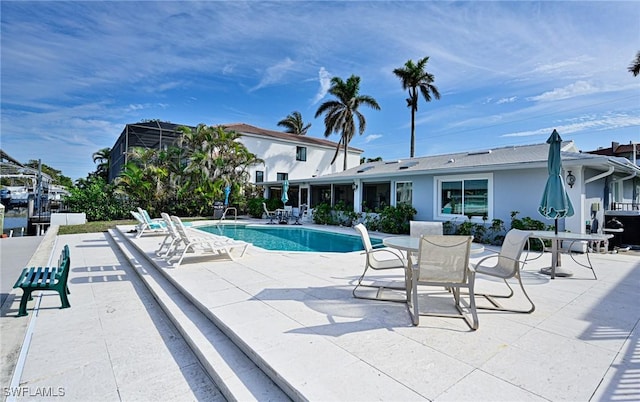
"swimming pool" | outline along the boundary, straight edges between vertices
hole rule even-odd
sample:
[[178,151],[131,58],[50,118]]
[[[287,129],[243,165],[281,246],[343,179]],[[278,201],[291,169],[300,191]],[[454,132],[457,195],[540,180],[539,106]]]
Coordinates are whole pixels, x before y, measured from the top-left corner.
[[[311,229],[303,227],[279,226],[261,226],[226,224],[225,225],[197,227],[199,229],[211,233],[226,236],[238,240],[249,242],[256,246],[269,250],[314,252],[344,252],[359,251],[364,250],[360,236]],[[371,239],[373,245],[382,244],[381,239]]]

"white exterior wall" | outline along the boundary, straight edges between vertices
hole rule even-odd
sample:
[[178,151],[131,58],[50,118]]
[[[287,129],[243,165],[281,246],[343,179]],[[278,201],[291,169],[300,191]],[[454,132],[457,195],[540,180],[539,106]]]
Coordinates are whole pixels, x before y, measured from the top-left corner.
[[[334,164],[330,164],[335,152],[335,148],[282,140],[246,134],[242,134],[241,141],[249,151],[257,155],[257,157],[264,160],[264,165],[260,164],[249,169],[251,183],[255,183],[255,171],[264,171],[264,182],[277,181],[277,173],[288,173],[289,180],[298,180],[342,171],[344,154],[340,152]],[[349,169],[360,164],[360,152],[349,152],[347,161]],[[298,146],[306,147],[307,153],[307,161],[296,161],[296,150]]]

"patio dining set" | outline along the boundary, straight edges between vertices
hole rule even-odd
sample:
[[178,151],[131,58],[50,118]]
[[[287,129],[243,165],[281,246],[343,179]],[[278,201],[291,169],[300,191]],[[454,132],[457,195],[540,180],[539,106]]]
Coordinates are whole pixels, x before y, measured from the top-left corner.
[[293,225],[302,225],[301,221],[304,214],[306,210],[306,205],[301,205],[298,209],[291,206],[284,206],[283,208],[279,208],[273,211],[271,211],[267,208],[266,203],[263,203],[263,209],[266,216],[269,220],[268,224],[289,224],[293,220]]
[[[539,271],[554,278],[561,269],[560,253],[567,250],[572,257],[572,247],[577,243],[586,245],[587,265],[574,260],[580,265],[591,270],[596,281],[597,276],[589,258],[590,245],[594,242],[607,240],[611,235],[586,234],[546,231],[530,231],[511,229],[505,236],[500,250],[483,257],[475,263],[470,263],[470,255],[484,253],[485,247],[473,242],[473,236],[457,235],[444,235],[442,222],[410,221],[410,236],[391,236],[383,239],[384,248],[374,248],[365,225],[360,224],[355,226],[361,237],[365,250],[366,258],[364,270],[352,292],[355,298],[406,303],[414,326],[419,324],[420,316],[454,317],[463,319],[472,331],[479,328],[477,309],[484,309],[527,314],[535,312],[535,305],[526,290],[520,273],[528,259],[531,248],[530,239],[551,240],[551,267]],[[499,294],[475,292],[475,274],[485,275],[502,281],[508,287],[506,292]],[[527,301],[527,307],[503,306],[500,302],[512,298],[515,293],[509,282],[510,278],[517,280],[522,295]],[[368,270],[377,271],[395,269],[404,270],[404,281],[391,280],[387,277],[367,278]],[[455,309],[433,309],[435,300],[444,296],[452,296]],[[490,304],[486,306],[475,305],[478,296],[486,299]],[[420,291],[419,285],[431,287],[429,292]],[[561,242],[569,242],[569,249],[563,249]],[[565,270],[556,276],[571,276]]]

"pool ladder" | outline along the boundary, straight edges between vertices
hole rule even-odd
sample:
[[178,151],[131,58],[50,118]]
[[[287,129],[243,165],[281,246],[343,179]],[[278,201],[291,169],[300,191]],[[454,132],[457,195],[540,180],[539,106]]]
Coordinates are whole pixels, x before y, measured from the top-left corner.
[[218,222],[220,222],[225,219],[226,219],[227,213],[227,212],[232,211],[233,211],[234,221],[237,221],[237,208],[233,207],[226,207],[222,215],[218,220]]

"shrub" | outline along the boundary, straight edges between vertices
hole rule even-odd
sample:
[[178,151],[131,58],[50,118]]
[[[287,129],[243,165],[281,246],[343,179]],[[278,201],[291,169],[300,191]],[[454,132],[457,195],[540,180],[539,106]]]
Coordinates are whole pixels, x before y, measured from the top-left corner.
[[530,218],[531,217],[525,217],[521,219],[517,218],[519,211],[511,211],[511,229],[530,230],[546,230],[547,226],[544,222]]
[[261,218],[264,213],[264,208],[262,204],[268,201],[264,198],[260,197],[258,198],[252,198],[248,200],[247,205],[247,212],[251,217],[256,218]]
[[411,205],[402,203],[396,207],[390,206],[385,207],[380,213],[377,230],[387,233],[394,234],[409,234],[410,224],[409,223],[417,212],[415,208]]
[[321,203],[316,206],[313,210],[313,221],[317,224],[334,225],[336,224],[333,217],[332,213],[332,209],[330,205],[326,203]]
[[85,213],[88,221],[107,221],[119,219],[128,219],[132,217],[129,211],[136,208],[129,202],[128,198],[115,193],[112,185],[107,184],[103,178],[99,177],[91,177],[86,180],[79,180],[78,185],[70,189],[70,195],[63,200],[68,205],[70,212]]

